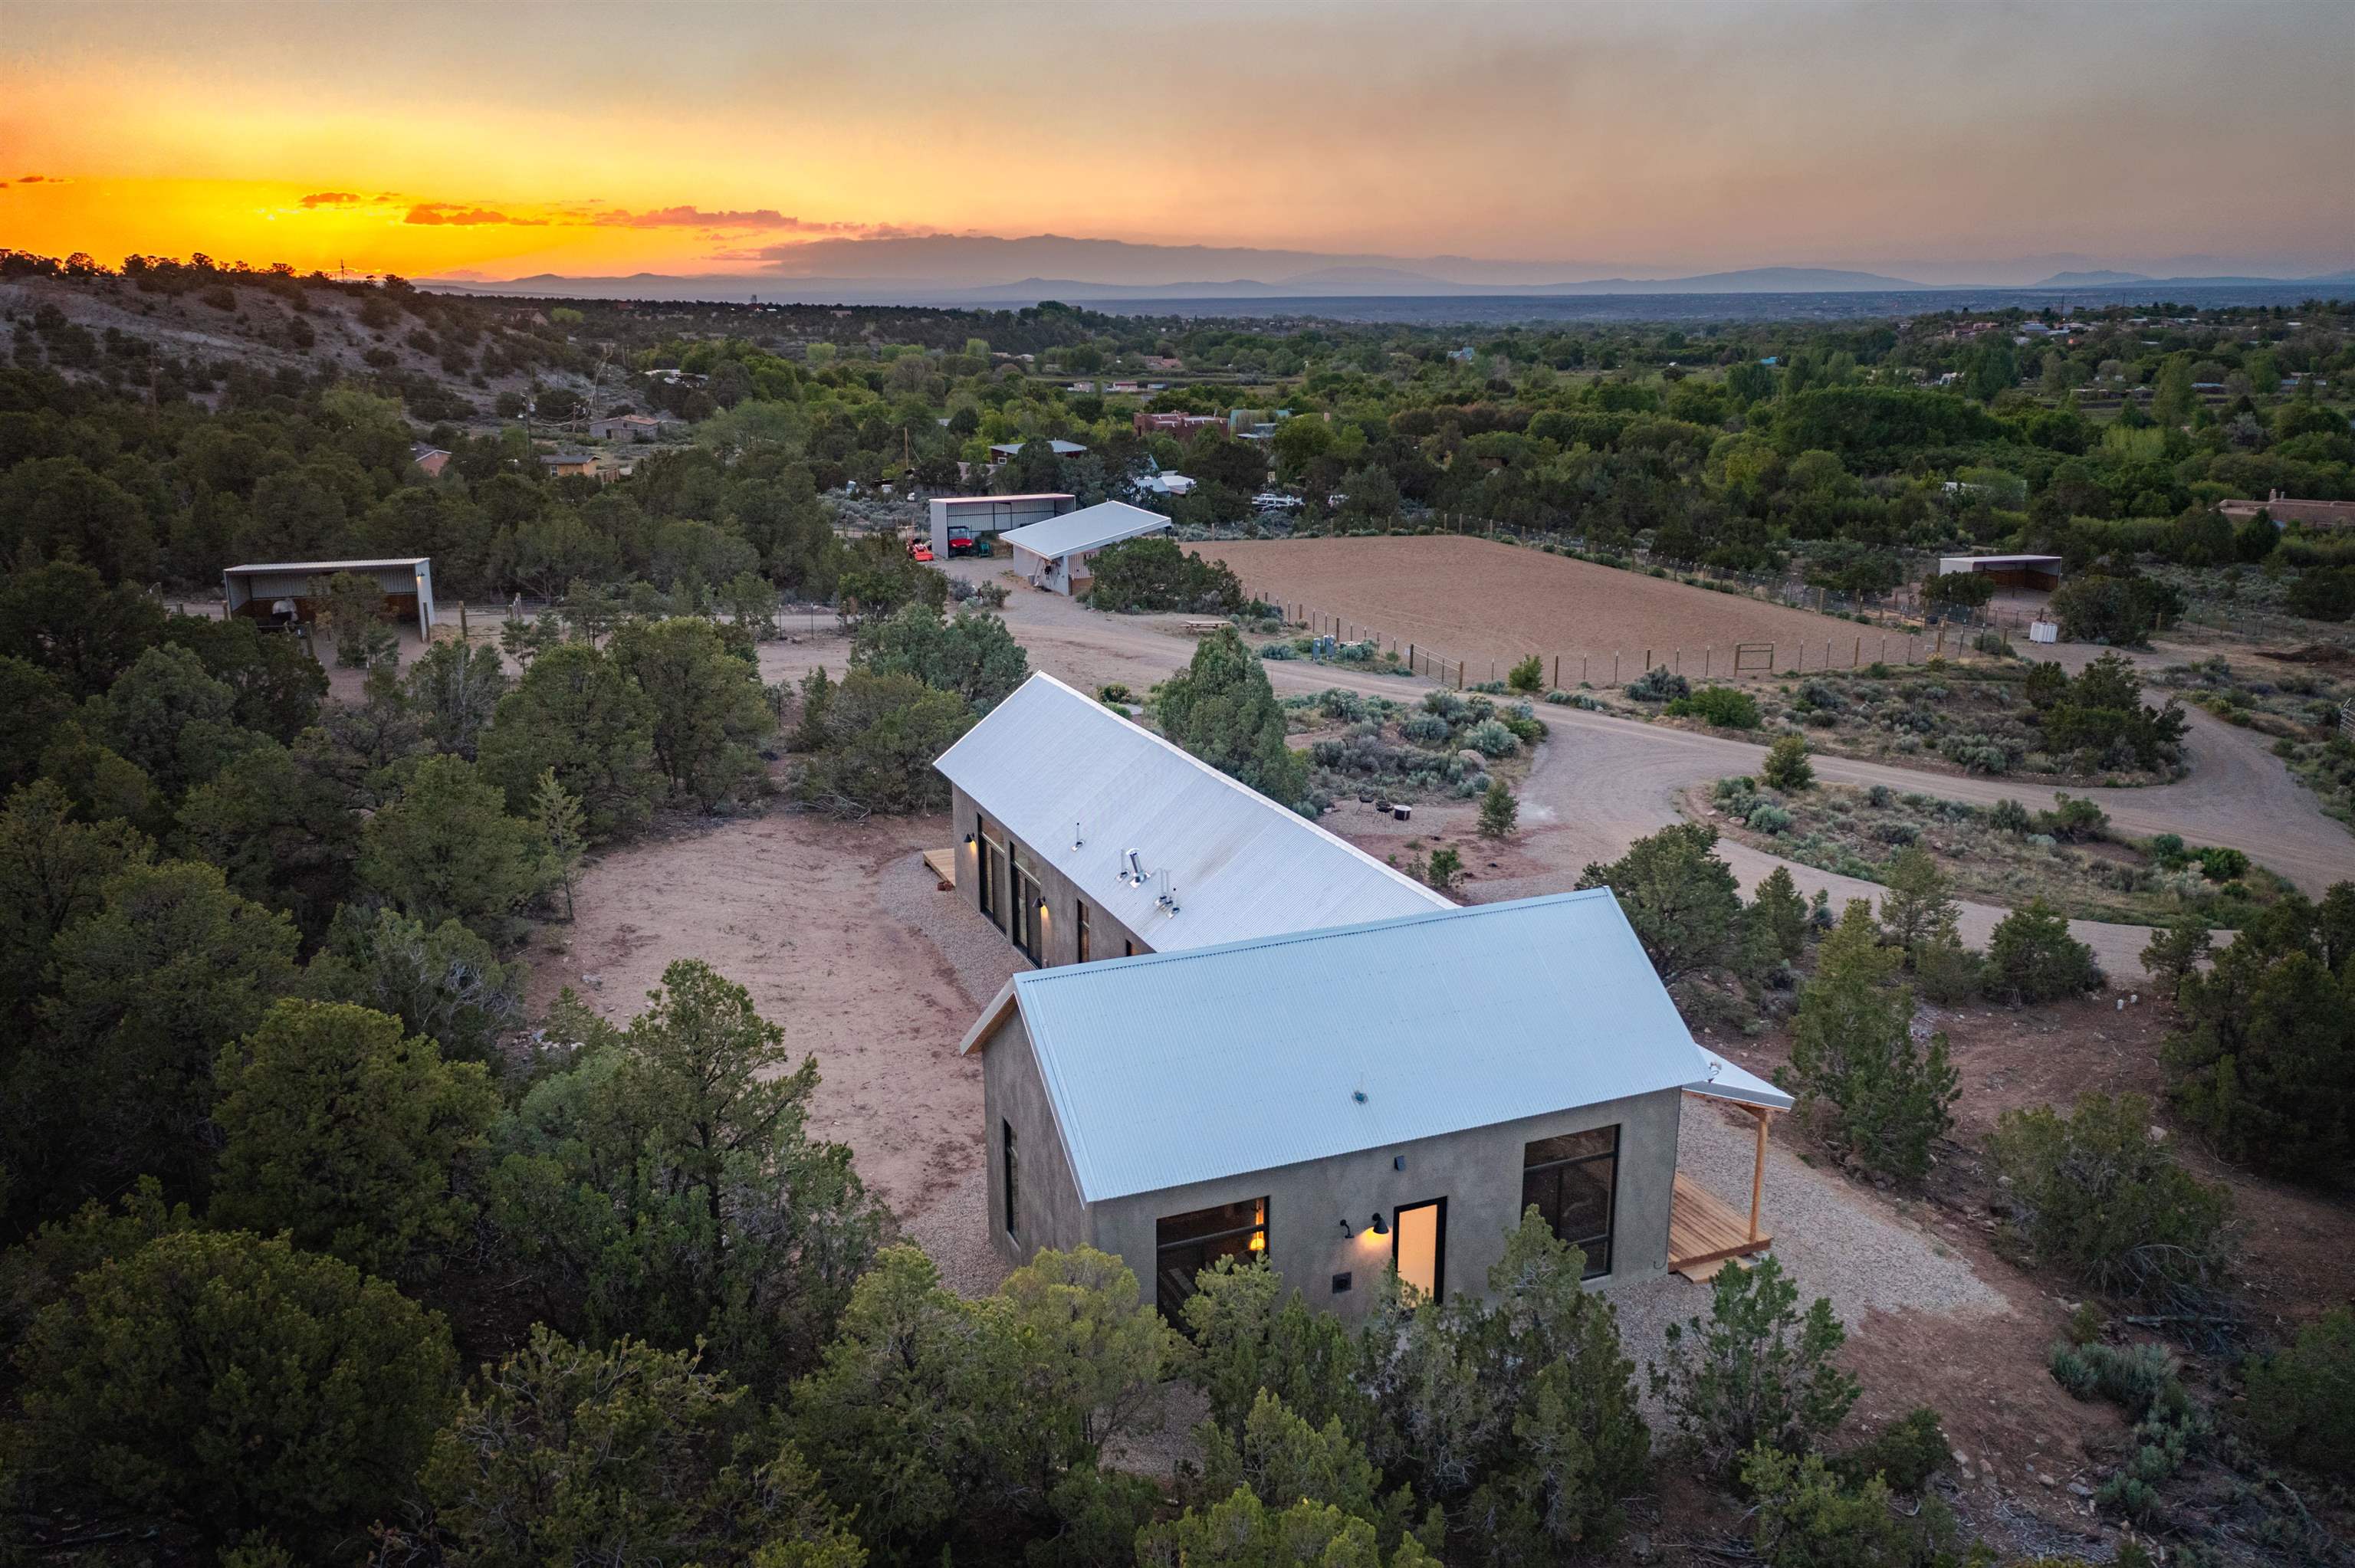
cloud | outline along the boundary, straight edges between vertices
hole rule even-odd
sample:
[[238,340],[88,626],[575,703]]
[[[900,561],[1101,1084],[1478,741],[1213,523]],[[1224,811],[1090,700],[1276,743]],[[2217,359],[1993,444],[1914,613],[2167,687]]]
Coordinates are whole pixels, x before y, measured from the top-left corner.
[[468,227],[493,225],[539,227],[548,226],[549,219],[515,217],[502,212],[460,204],[428,202],[412,206],[402,221],[409,225]]
[[65,185],[73,183],[69,178],[56,176],[48,176],[37,174],[27,174],[17,177],[16,184],[28,185],[43,184],[57,185]]
[[707,211],[692,206],[677,206],[638,212],[620,210],[595,215],[588,220],[596,226],[643,228],[687,227],[751,229],[821,234],[862,233],[859,225],[808,221],[771,209]]
[[363,198],[356,193],[330,191],[307,194],[299,198],[299,205],[307,210],[318,207],[350,205],[361,203]]

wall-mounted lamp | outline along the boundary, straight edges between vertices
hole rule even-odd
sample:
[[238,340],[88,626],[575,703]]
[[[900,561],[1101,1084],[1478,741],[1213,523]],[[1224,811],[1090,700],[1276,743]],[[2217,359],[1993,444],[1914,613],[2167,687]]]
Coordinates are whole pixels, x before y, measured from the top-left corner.
[[1048,901],[1042,896],[1037,902],[1037,912],[1043,916],[1048,913]]
[[976,842],[976,836],[969,832],[964,837],[964,845],[969,848],[973,847]]
[[1378,1236],[1390,1234],[1390,1227],[1385,1218],[1379,1211],[1372,1215],[1371,1227],[1372,1233]]
[[1337,1222],[1340,1230],[1344,1237],[1355,1236],[1356,1231],[1348,1220],[1343,1219]]

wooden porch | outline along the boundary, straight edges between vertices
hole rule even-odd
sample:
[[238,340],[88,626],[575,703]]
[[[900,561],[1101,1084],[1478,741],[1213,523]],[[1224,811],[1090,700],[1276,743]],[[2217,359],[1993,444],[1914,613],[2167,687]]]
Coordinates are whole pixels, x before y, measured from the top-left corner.
[[1668,1268],[1700,1283],[1709,1280],[1732,1259],[1761,1254],[1771,1246],[1773,1237],[1760,1224],[1764,1159],[1772,1111],[1743,1104],[1756,1124],[1756,1146],[1750,1208],[1746,1221],[1737,1211],[1679,1170],[1674,1177],[1668,1252]]

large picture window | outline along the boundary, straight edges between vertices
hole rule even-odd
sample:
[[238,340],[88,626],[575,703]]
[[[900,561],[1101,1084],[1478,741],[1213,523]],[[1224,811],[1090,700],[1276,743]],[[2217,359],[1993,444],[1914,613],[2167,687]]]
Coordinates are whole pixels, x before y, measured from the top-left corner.
[[1525,1145],[1522,1207],[1536,1206],[1558,1239],[1580,1246],[1585,1255],[1585,1277],[1596,1277],[1611,1272],[1620,1128],[1615,1126],[1537,1140]]
[[977,818],[975,831],[979,911],[994,922],[1002,923],[998,906],[998,890],[1004,876],[1002,863],[1003,850],[991,840],[986,818]]
[[1196,1275],[1222,1255],[1247,1259],[1264,1255],[1267,1245],[1268,1199],[1263,1197],[1158,1219],[1156,1226],[1156,1301],[1161,1313],[1175,1324],[1181,1321],[1183,1303],[1196,1292]]
[[1018,855],[1013,863],[1010,936],[1014,945],[1035,963],[1041,961],[1040,888],[1034,871],[1024,866]]

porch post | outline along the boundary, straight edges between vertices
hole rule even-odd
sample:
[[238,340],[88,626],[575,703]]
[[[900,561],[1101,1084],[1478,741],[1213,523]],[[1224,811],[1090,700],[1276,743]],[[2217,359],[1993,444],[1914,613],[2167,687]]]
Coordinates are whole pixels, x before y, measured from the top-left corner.
[[1756,1133],[1753,1191],[1749,1219],[1748,1240],[1755,1242],[1760,1236],[1760,1217],[1764,1169],[1767,1148],[1769,1125],[1772,1111],[1764,1107],[1752,1107],[1756,1123]]

